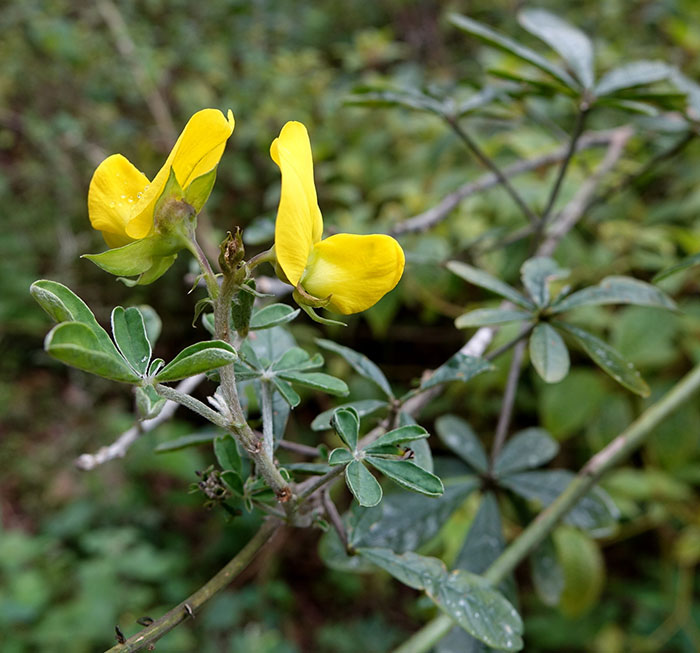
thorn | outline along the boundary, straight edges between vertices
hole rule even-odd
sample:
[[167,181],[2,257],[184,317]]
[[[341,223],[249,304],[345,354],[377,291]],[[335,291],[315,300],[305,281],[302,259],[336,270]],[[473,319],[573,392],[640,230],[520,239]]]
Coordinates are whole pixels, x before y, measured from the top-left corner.
[[115,631],[117,642],[120,644],[124,644],[126,643],[126,639],[124,635],[120,629],[118,625],[115,626]]
[[195,618],[195,615],[191,607],[188,603],[184,603],[184,609],[187,614],[193,619]]
[[142,626],[147,627],[151,625],[154,621],[154,619],[149,616],[144,616],[137,619],[137,623]]

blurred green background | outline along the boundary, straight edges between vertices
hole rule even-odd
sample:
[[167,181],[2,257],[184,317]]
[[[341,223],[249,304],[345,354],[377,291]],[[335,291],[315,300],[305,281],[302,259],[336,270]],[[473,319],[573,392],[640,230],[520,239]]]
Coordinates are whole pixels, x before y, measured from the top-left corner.
[[[195,472],[214,461],[207,447],[157,456],[154,444],[191,432],[198,424],[184,414],[141,440],[125,458],[88,473],[75,470],[73,458],[109,443],[132,423],[129,390],[54,363],[41,351],[48,320],[28,294],[29,283],[42,276],[69,284],[105,323],[114,304],[152,304],[164,321],[159,354],[165,357],[204,334],[190,331],[194,305],[187,257],[155,285],[129,290],[79,256],[105,248],[87,221],[86,194],[92,171],[105,156],[120,151],[148,175],[154,175],[188,117],[201,107],[233,108],[237,122],[201,226],[210,247],[237,224],[244,227],[250,253],[268,246],[278,193],[278,170],[269,157],[268,146],[286,120],[302,120],[311,134],[320,204],[328,230],[382,232],[434,205],[447,193],[483,172],[439,119],[419,113],[348,106],[345,101],[355,86],[382,83],[460,93],[483,84],[487,67],[505,56],[483,49],[445,21],[446,12],[458,11],[523,39],[514,17],[520,2],[410,0],[282,2],[269,0],[131,1],[10,0],[0,11],[0,378],[0,634],[3,652],[101,650],[113,644],[115,623],[131,635],[137,618],[150,613],[155,617],[187,595],[228,560],[256,526],[252,517],[229,522],[223,513],[204,511],[199,495],[187,494]],[[700,604],[694,570],[700,555],[700,411],[696,400],[664,424],[630,467],[606,483],[626,520],[616,535],[599,543],[603,552],[574,559],[572,576],[608,579],[583,604],[558,611],[542,605],[525,582],[522,596],[528,651],[697,651],[700,647]],[[354,576],[325,569],[316,555],[317,532],[289,532],[193,622],[177,629],[158,644],[159,652],[386,652],[431,616],[430,604],[383,576]],[[439,365],[469,337],[453,327],[453,318],[469,307],[494,302],[438,267],[447,258],[469,256],[513,282],[528,250],[523,243],[475,256],[484,234],[494,239],[523,225],[508,196],[496,189],[466,200],[446,221],[427,233],[402,237],[409,265],[398,289],[333,337],[373,357],[399,387],[407,388],[426,369]],[[682,153],[593,211],[556,253],[577,284],[594,283],[607,274],[626,274],[648,280],[660,269],[700,249],[700,146],[692,142]],[[596,42],[599,69],[637,58],[658,58],[677,65],[692,79],[700,74],[700,26],[691,20],[696,0],[628,1],[538,2],[588,32]],[[644,405],[581,359],[565,382],[546,387],[527,371],[515,414],[519,426],[541,423],[566,444],[558,462],[574,468],[618,433]],[[688,271],[663,285],[682,306],[679,316],[642,308],[594,309],[580,315],[581,322],[598,328],[638,366],[658,397],[700,354],[700,277]],[[572,123],[572,107],[543,100],[525,101],[473,120],[472,131],[486,150],[501,162],[536,156],[558,147]],[[493,431],[508,363],[506,356],[495,372],[449,390],[424,413],[423,424],[446,411],[461,413],[486,437]],[[610,110],[591,121],[594,129],[634,122],[637,133],[617,173],[632,173],[675,138],[651,131],[641,119]],[[290,425],[296,438],[314,443],[307,424],[330,400],[312,395]],[[552,171],[539,171],[516,182],[527,201],[542,204]],[[467,504],[432,550],[453,552],[472,516]],[[565,200],[589,172],[584,155],[564,188]],[[306,347],[320,331],[304,319],[294,333]],[[353,397],[368,397],[370,389],[351,377]],[[338,360],[328,357],[333,373],[349,376]],[[498,342],[513,336],[505,328]]]

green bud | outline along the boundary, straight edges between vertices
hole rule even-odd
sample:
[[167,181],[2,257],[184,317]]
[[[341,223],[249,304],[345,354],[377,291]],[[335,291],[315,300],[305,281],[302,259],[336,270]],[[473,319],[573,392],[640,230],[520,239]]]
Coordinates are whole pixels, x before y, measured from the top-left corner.
[[220,246],[219,266],[225,275],[234,273],[238,271],[245,255],[245,250],[242,240],[240,227],[236,227],[235,234],[233,234],[229,231]]

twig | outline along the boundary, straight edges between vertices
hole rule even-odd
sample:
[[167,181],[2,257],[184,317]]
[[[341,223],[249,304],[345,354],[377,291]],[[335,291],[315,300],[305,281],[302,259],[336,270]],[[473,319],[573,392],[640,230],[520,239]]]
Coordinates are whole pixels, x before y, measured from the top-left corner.
[[628,141],[634,133],[631,127],[623,127],[618,129],[612,139],[604,157],[591,176],[586,179],[570,202],[564,207],[553,222],[551,227],[547,232],[544,242],[540,245],[537,251],[537,256],[550,256],[560,241],[575,225],[583,216],[589,207],[595,192],[602,179],[610,172],[621,156]]
[[[645,411],[626,429],[601,451],[590,459],[560,496],[544,510],[530,524],[493,563],[486,571],[482,577],[495,587],[545,538],[571,509],[597,482],[601,476],[628,457],[641,446],[655,427],[700,389],[700,365],[697,365],[660,400]],[[453,628],[454,622],[446,615],[441,615],[431,621],[395,650],[394,653],[423,653],[429,650]]]
[[[480,177],[475,181],[463,185],[448,195],[435,206],[424,212],[396,224],[390,232],[395,236],[406,233],[423,231],[437,224],[444,219],[465,199],[470,196],[489,189],[499,184],[499,179],[496,174],[490,173]],[[546,167],[559,162],[567,155],[568,147],[561,147],[554,151],[536,158],[517,162],[503,169],[502,174],[509,178]],[[609,144],[617,130],[606,130],[586,133],[577,141],[576,148],[577,152],[591,147]]]
[[498,181],[508,193],[524,215],[531,224],[537,224],[538,218],[527,205],[519,194],[512,185],[505,174],[460,125],[456,118],[445,116],[445,120],[479,161],[494,174]]
[[675,156],[684,150],[699,134],[695,131],[689,131],[671,147],[657,154],[637,171],[626,176],[623,179],[595,197],[589,204],[589,209],[606,202],[614,195],[633,184],[638,180],[644,177],[662,162]]
[[337,508],[331,498],[327,487],[322,494],[322,501],[326,514],[337,533],[346,551],[350,552],[346,532]]
[[[94,454],[85,453],[76,458],[74,465],[83,470],[91,470],[111,460],[124,457],[131,445],[145,433],[151,431],[161,424],[171,419],[180,403],[168,399],[158,416],[143,421],[121,434],[111,445],[101,448]],[[206,378],[203,373],[183,380],[177,387],[177,391],[184,394],[189,394]]]
[[493,445],[491,451],[491,465],[497,457],[501,450],[506,439],[512,415],[525,349],[526,341],[522,338],[515,347],[509,370],[499,418],[495,432]]
[[[632,127],[624,126],[607,132],[608,148],[603,159],[594,172],[581,186],[579,190],[569,203],[560,212],[548,231],[543,242],[538,248],[535,254],[539,256],[550,256],[554,251],[559,243],[584,215],[588,207],[594,192],[601,180],[612,168],[621,156],[625,146],[633,132]],[[459,351],[464,354],[474,356],[482,356],[498,330],[498,327],[488,327],[480,327],[474,335]],[[578,146],[582,146],[584,139],[580,139]],[[508,305],[504,302],[501,307]]]
[[278,447],[306,457],[312,457],[314,458],[319,456],[319,452],[317,448],[285,440],[280,440],[278,443]]
[[191,410],[215,425],[225,429],[230,428],[229,420],[222,414],[210,408],[202,402],[188,394],[181,392],[176,389],[159,383],[154,386],[155,391],[160,395]]
[[587,115],[590,108],[587,101],[583,101],[577,115],[576,122],[566,153],[558,172],[557,177],[551,191],[546,205],[538,222],[538,228],[543,231],[557,198],[567,171],[570,164],[577,149],[577,144],[581,136]]
[[106,653],[130,653],[141,650],[155,642],[182,622],[191,617],[210,599],[229,584],[235,577],[243,571],[262,548],[272,537],[282,525],[279,521],[272,519],[267,519],[254,536],[232,560],[203,586],[186,599],[163,616],[138,633],[127,639],[125,643],[117,645],[109,649]]
[[272,401],[272,393],[269,381],[262,379],[260,384],[261,388],[261,407],[263,435],[263,448],[267,456],[272,460],[274,453],[274,429]]

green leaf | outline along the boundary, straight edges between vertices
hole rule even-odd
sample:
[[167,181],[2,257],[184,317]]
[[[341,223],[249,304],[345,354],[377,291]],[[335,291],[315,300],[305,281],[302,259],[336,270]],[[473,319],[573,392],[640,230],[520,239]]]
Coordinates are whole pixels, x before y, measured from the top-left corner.
[[317,372],[305,373],[290,371],[285,371],[278,374],[281,378],[291,383],[318,390],[337,396],[345,396],[349,394],[349,388],[342,380],[327,374]]
[[238,445],[232,435],[227,434],[217,437],[214,441],[214,452],[218,463],[222,470],[232,470],[240,475],[242,467],[241,457],[238,449]]
[[352,408],[337,408],[334,412],[331,422],[333,427],[341,439],[351,451],[356,451],[359,435],[359,414]]
[[372,452],[376,449],[388,446],[394,446],[402,443],[429,437],[429,433],[422,427],[418,425],[406,425],[393,430],[386,433],[381,436],[366,448],[365,451]]
[[239,472],[230,469],[222,472],[220,477],[232,492],[239,497],[245,496],[245,486],[242,478]]
[[619,383],[633,392],[643,397],[649,396],[650,389],[637,370],[631,363],[623,359],[618,352],[603,341],[584,330],[569,324],[561,322],[556,322],[557,327],[572,335],[584,350],[599,367]]
[[[246,334],[250,326],[252,313],[255,297],[253,294],[242,289],[240,289],[236,294],[231,304],[231,320],[236,331],[242,334]],[[255,289],[255,281],[251,279],[244,283],[248,288]]]
[[63,322],[53,327],[44,340],[44,348],[50,355],[66,364],[111,380],[130,383],[138,383],[140,378],[119,355],[114,347],[114,354],[106,352],[94,331],[87,325],[81,322]]
[[436,558],[419,555],[410,551],[399,555],[387,548],[363,548],[356,550],[359,554],[387,572],[402,583],[414,589],[436,591],[437,586],[444,582],[448,572],[443,562]]
[[335,448],[330,454],[328,460],[328,465],[332,466],[343,465],[350,463],[353,459],[353,456],[351,452],[344,448]]
[[557,557],[552,537],[548,536],[533,552],[530,557],[530,564],[533,583],[536,593],[546,606],[555,607],[559,602],[564,586],[564,578],[563,571]]
[[217,432],[208,431],[185,435],[183,436],[160,444],[153,450],[157,453],[167,453],[180,450],[191,447],[213,442],[217,436]]
[[674,274],[690,267],[694,267],[700,265],[700,252],[698,253],[687,257],[678,263],[657,273],[653,279],[654,283],[662,280]]
[[468,282],[491,291],[528,310],[533,310],[537,307],[519,291],[486,272],[462,262],[456,261],[449,261],[445,266],[453,273]]
[[[510,489],[517,494],[527,499],[539,502],[546,507],[562,494],[576,476],[568,470],[543,470],[522,472],[509,475],[501,479],[501,485]],[[602,537],[610,534],[616,525],[619,513],[609,496],[600,487],[595,487],[577,502],[564,519],[565,522],[587,531],[593,535]]]
[[671,74],[671,67],[666,62],[641,60],[622,65],[607,72],[599,81],[594,90],[596,96],[604,96],[613,94],[621,90],[647,85],[668,79]]
[[594,62],[593,47],[589,38],[581,31],[548,11],[541,9],[526,9],[518,12],[518,19],[523,28],[539,38],[551,47],[565,60],[585,89],[591,88],[594,83]]
[[489,467],[487,455],[478,437],[468,423],[459,417],[451,415],[443,415],[436,420],[435,427],[438,437],[446,446],[475,470],[481,473],[486,473]]
[[386,494],[379,506],[368,510],[357,509],[360,513],[348,533],[349,544],[354,547],[386,547],[400,553],[406,551],[415,551],[437,534],[448,519],[462,504],[470,494],[479,487],[479,479],[472,477],[463,482],[446,487],[444,493],[439,498],[402,490]]
[[455,567],[477,574],[481,574],[498,558],[504,547],[504,540],[498,500],[493,492],[485,492],[483,496],[477,512],[467,534],[466,538],[455,563]]
[[212,189],[216,180],[217,167],[206,173],[197,177],[189,183],[185,191],[185,201],[195,209],[195,213],[199,213],[209,197]]
[[48,315],[57,322],[79,322],[84,324],[92,330],[104,351],[119,356],[115,346],[108,334],[98,323],[93,313],[81,298],[64,285],[54,281],[46,280],[40,280],[33,283],[29,289],[34,298]]
[[597,285],[580,290],[555,303],[550,310],[554,313],[560,313],[580,306],[591,305],[618,304],[629,304],[664,308],[676,311],[676,304],[668,295],[658,288],[652,285],[632,278],[620,276],[612,276],[604,279]]
[[234,362],[237,357],[235,349],[229,344],[220,340],[199,342],[184,349],[156,375],[155,382],[162,383],[175,381],[224,366]]
[[495,461],[493,471],[498,476],[505,476],[512,473],[535,468],[545,464],[554,458],[559,450],[559,445],[545,429],[533,427],[521,431],[514,435],[505,445]]
[[564,581],[564,585],[559,604],[559,609],[572,620],[580,616],[589,610],[598,600],[604,585],[604,579],[605,567],[603,558],[597,544],[587,534],[572,528],[560,527],[554,531],[553,536],[557,557],[561,566]]
[[353,495],[360,505],[367,507],[371,507],[376,505],[381,501],[382,495],[382,489],[378,482],[371,473],[361,462],[354,460],[346,466],[345,471],[346,484]]
[[291,408],[295,408],[301,402],[301,398],[297,392],[292,387],[289,383],[275,376],[271,380],[277,391],[289,405]]
[[365,459],[371,465],[404,488],[430,496],[440,496],[444,491],[444,487],[440,478],[425,470],[409,460],[398,460],[379,457],[370,453]]
[[151,306],[143,304],[143,305],[136,306],[143,318],[147,338],[151,346],[154,347],[160,335],[162,328],[162,322],[156,311]]
[[320,354],[316,354],[312,357],[305,351],[298,347],[291,347],[272,365],[271,369],[276,372],[285,371],[300,371],[314,369],[322,366],[324,361]]
[[493,369],[492,365],[484,359],[457,352],[442,365],[435,370],[431,376],[421,383],[420,389],[425,390],[434,386],[453,381],[458,381],[465,382],[477,375],[483,372]]
[[144,377],[147,372],[152,353],[150,343],[148,339],[142,314],[137,308],[131,307],[125,310],[122,306],[114,307],[111,318],[113,336],[118,348],[122,355],[137,373]]
[[478,576],[462,570],[457,570],[448,574],[442,561],[410,552],[399,555],[388,549],[374,548],[360,548],[358,553],[389,573],[401,582],[415,589],[424,589],[434,602],[464,629],[476,638],[490,646],[502,650],[517,651],[522,649],[522,621],[516,611],[506,599]]
[[164,273],[174,262],[178,250],[182,249],[183,245],[179,239],[165,237],[159,234],[155,234],[120,247],[111,249],[98,254],[87,254],[81,256],[91,261],[107,272],[119,276],[127,277],[142,275],[137,283],[142,284],[153,282]]
[[344,358],[358,374],[374,382],[385,394],[388,398],[393,399],[394,395],[387,379],[379,367],[366,356],[347,347],[339,345],[332,341],[323,339],[316,339],[318,345],[327,350],[335,352]]
[[459,329],[501,324],[531,319],[533,316],[531,312],[514,309],[490,309],[487,308],[483,309],[477,309],[464,314],[455,319],[455,326]]
[[294,309],[290,306],[285,304],[276,303],[267,306],[254,313],[250,321],[250,330],[260,330],[270,328],[291,322],[300,313],[300,309]]
[[557,383],[567,376],[570,366],[569,353],[563,340],[557,331],[547,323],[540,323],[535,326],[529,340],[529,349],[531,362],[542,379],[548,383]]
[[578,89],[579,85],[565,70],[549,61],[534,51],[518,43],[480,23],[458,14],[450,14],[449,19],[452,24],[485,43],[500,50],[508,53],[529,64],[534,66],[547,73],[571,89]]
[[164,406],[167,400],[163,397],[159,396],[153,386],[135,387],[136,404],[139,414],[144,419],[151,419],[157,416]]
[[554,260],[547,257],[536,257],[526,261],[521,267],[521,276],[523,284],[528,293],[538,307],[544,307],[548,305],[550,301],[549,282],[555,280],[568,276],[569,271],[561,268]]
[[358,86],[353,89],[353,94],[345,100],[345,104],[356,106],[379,107],[401,107],[415,110],[432,112],[441,115],[444,111],[442,103],[437,100],[414,89],[391,89],[376,87]]
[[334,412],[339,408],[347,408],[352,407],[357,413],[360,418],[371,414],[377,411],[381,408],[387,407],[387,401],[369,399],[371,400],[360,400],[343,404],[337,407],[325,411],[319,414],[311,423],[311,429],[315,431],[325,430],[331,428],[331,419]]

